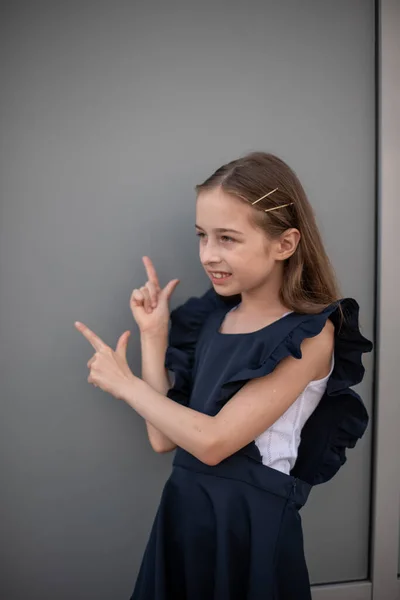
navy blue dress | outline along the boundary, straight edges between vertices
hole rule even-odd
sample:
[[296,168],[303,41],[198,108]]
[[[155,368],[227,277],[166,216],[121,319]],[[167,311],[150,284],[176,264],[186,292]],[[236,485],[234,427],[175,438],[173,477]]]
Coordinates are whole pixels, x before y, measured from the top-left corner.
[[228,400],[249,380],[269,374],[287,356],[301,357],[300,345],[304,339],[318,335],[329,317],[335,325],[335,365],[322,400],[303,428],[297,460],[290,476],[264,465],[254,441],[215,466],[208,466],[181,448],[176,450],[172,472],[165,485],[131,600],[311,600],[309,577],[304,555],[302,529],[299,509],[304,505],[312,486],[330,480],[346,460],[345,450],[354,446],[367,427],[368,415],[360,397],[350,388],[362,380],[364,372],[360,356],[372,349],[372,344],[360,334],[358,323],[359,306],[354,299],[345,298],[315,315],[292,313],[257,331],[243,334],[220,334],[219,328],[226,314],[240,300],[222,298],[211,288],[203,297],[190,299],[172,312],[169,345],[166,356],[166,367],[175,373],[174,387],[167,393],[171,399],[208,415],[216,415]]

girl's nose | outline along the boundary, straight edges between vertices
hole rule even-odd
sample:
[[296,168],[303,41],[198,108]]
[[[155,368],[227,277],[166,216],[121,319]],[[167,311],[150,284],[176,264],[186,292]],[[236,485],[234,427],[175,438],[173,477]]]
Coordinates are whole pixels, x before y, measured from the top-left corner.
[[209,242],[200,249],[200,259],[202,264],[206,265],[212,263],[220,263],[221,259],[218,252],[218,248],[212,243]]

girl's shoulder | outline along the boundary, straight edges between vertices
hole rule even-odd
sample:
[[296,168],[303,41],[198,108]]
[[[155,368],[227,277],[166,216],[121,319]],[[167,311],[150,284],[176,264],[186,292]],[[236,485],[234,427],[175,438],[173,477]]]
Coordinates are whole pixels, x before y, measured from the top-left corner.
[[182,304],[171,311],[170,318],[169,345],[173,346],[177,345],[186,347],[190,347],[196,344],[200,333],[208,319],[222,309],[233,306],[233,300],[226,301],[222,298],[212,288],[199,297],[191,297]]
[[201,332],[208,319],[225,305],[223,301],[215,292],[213,287],[200,297],[191,297],[185,302],[171,311],[170,318],[170,325],[168,337],[168,345],[165,357],[165,368],[174,374],[174,384],[167,394],[169,398],[179,403],[187,405],[190,397],[192,385],[192,374],[196,349]]

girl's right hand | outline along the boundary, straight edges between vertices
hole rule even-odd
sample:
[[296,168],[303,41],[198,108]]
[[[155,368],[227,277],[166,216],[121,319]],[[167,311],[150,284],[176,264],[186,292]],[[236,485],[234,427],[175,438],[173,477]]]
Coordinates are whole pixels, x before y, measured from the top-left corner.
[[133,290],[130,300],[130,306],[132,313],[141,333],[152,334],[166,334],[168,331],[169,317],[169,300],[172,294],[179,282],[177,279],[171,281],[162,289],[161,289],[155,268],[149,257],[145,256],[142,259],[145,267],[148,279],[144,286],[138,289]]

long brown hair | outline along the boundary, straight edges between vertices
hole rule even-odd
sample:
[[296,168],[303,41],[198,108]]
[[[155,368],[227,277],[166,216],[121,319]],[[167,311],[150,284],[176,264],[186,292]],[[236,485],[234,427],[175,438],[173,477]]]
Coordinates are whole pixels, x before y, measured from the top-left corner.
[[[245,202],[252,203],[265,194],[277,188],[275,192],[254,205],[254,224],[263,230],[271,238],[276,238],[289,228],[295,228],[299,230],[301,238],[297,248],[293,255],[285,261],[283,283],[280,293],[282,302],[293,311],[303,313],[317,313],[340,298],[338,287],[334,271],[325,250],[316,222],[313,210],[308,200],[305,192],[296,174],[283,160],[272,154],[261,152],[254,152],[223,165],[201,184],[195,187],[197,193],[204,190],[220,187],[226,192],[240,198]],[[268,212],[264,209],[291,204],[292,205]]]

